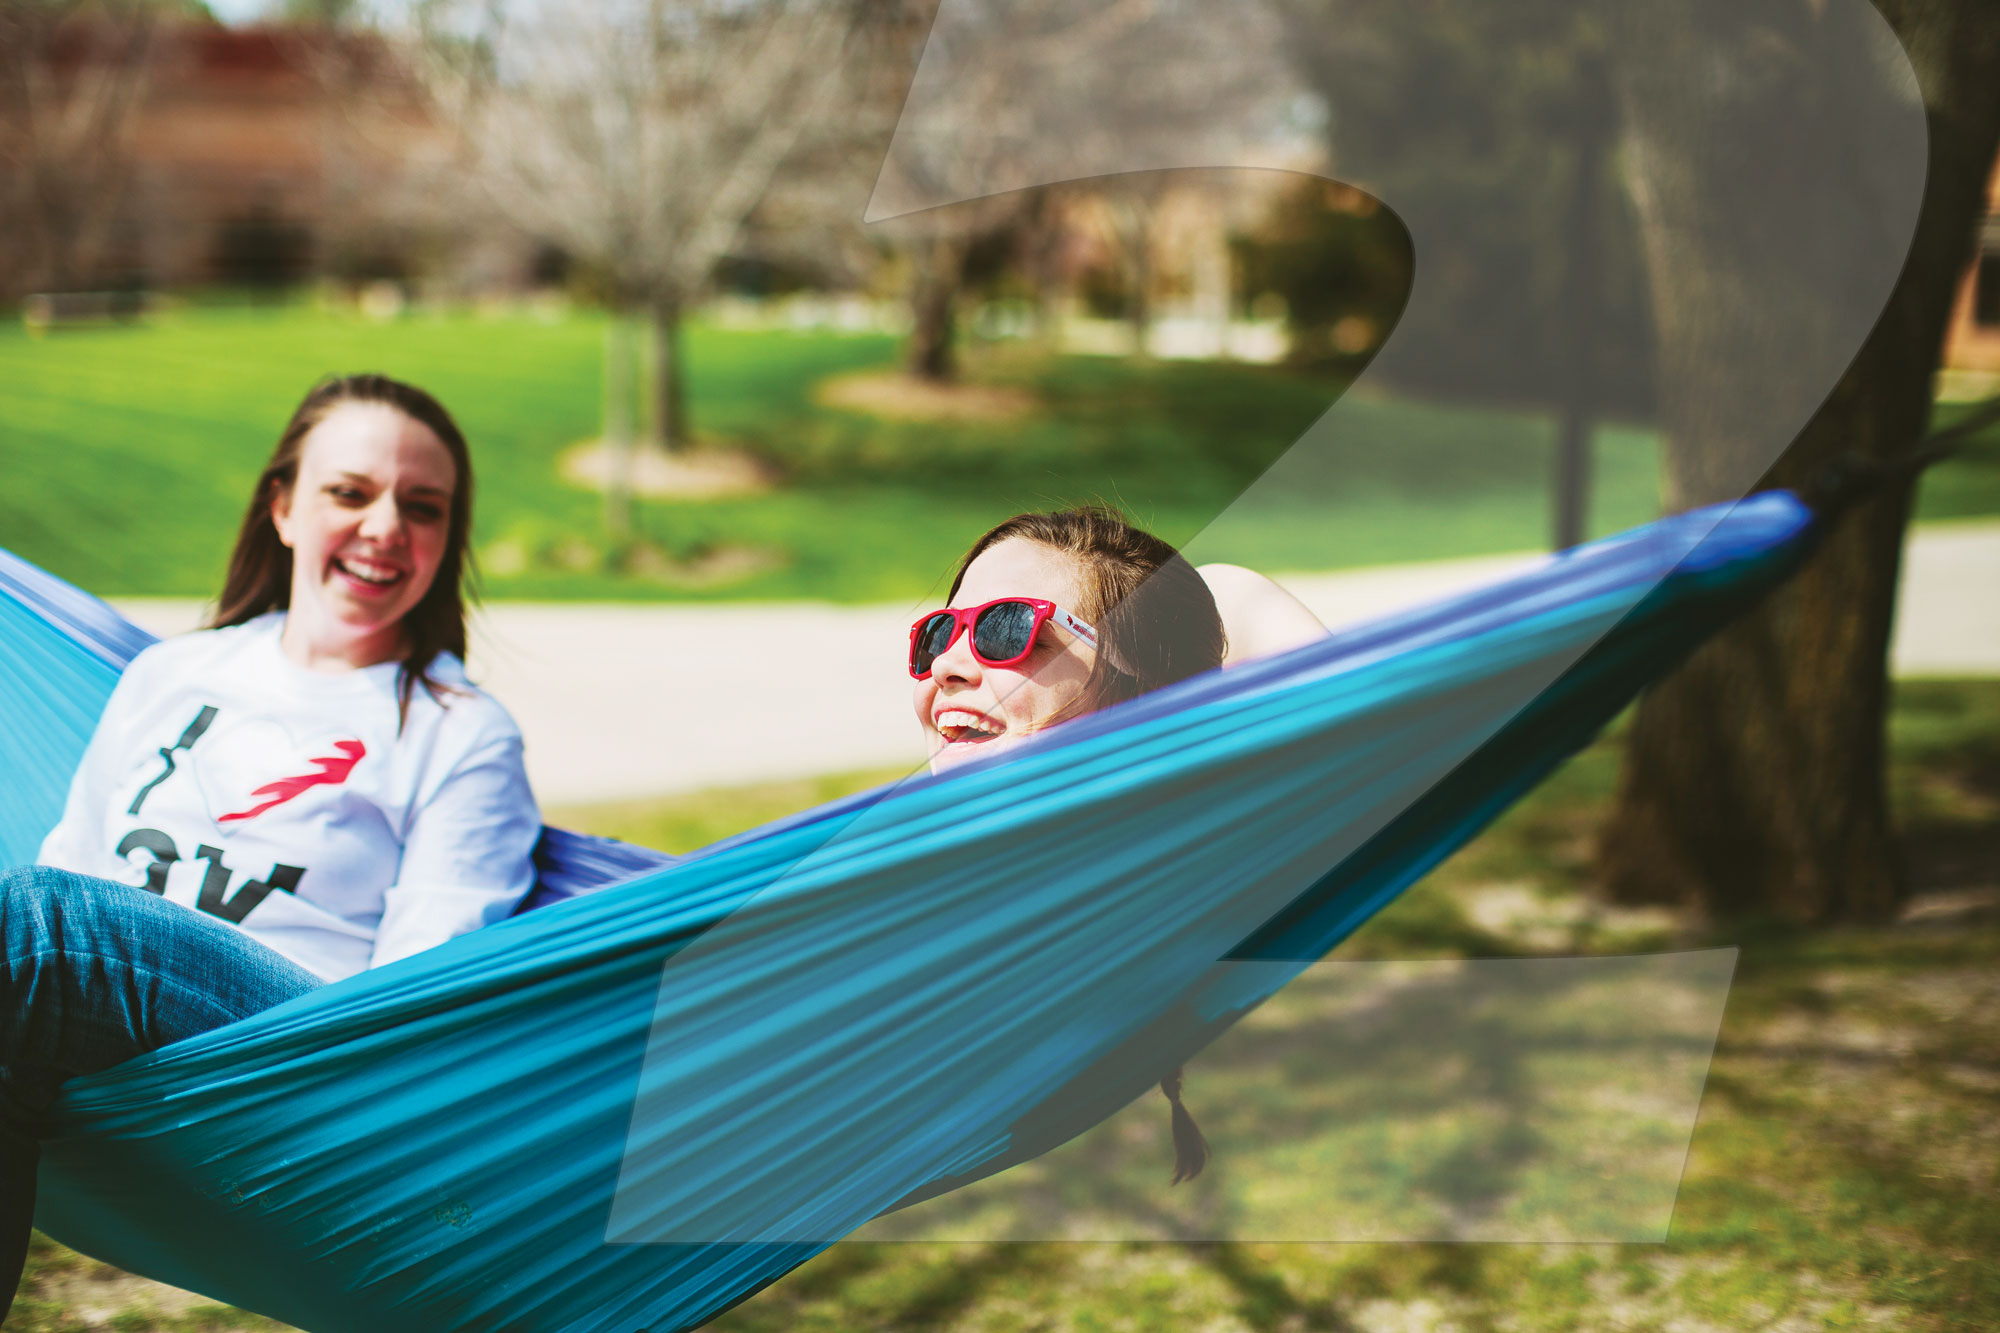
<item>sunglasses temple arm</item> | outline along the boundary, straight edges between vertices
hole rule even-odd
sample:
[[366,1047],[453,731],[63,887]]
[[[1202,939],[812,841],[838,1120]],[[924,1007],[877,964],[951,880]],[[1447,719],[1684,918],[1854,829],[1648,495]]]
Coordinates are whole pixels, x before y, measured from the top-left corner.
[[1058,606],[1053,609],[1051,617],[1068,632],[1094,647],[1099,644],[1100,636],[1096,628]]

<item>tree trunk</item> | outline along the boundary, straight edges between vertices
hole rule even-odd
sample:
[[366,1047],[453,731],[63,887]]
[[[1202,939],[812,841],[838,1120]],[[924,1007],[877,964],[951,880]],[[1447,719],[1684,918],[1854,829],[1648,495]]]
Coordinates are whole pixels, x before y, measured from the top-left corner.
[[77,290],[94,285],[131,183],[130,141],[136,110],[147,96],[155,55],[154,32],[160,17],[148,6],[114,7],[99,13],[80,6],[12,6],[13,13],[0,15],[0,141],[0,157],[11,157],[26,238],[11,237],[15,247],[36,252],[40,261],[28,269],[48,291]]
[[917,378],[943,384],[956,379],[955,326],[956,306],[968,242],[956,236],[941,236],[917,244],[913,250],[915,261],[911,299],[913,322],[908,359],[909,373]]
[[1213,196],[1204,194],[1204,234],[1199,242],[1193,269],[1193,303],[1198,314],[1212,329],[1216,358],[1224,362],[1235,359],[1230,335],[1234,309],[1233,259],[1230,251],[1226,214]]
[[1117,192],[1108,200],[1123,257],[1127,290],[1125,313],[1132,337],[1132,355],[1139,360],[1150,360],[1151,295],[1154,275],[1152,260],[1152,200],[1135,190]]
[[1028,274],[1033,290],[1034,312],[1033,343],[1044,355],[1059,350],[1064,303],[1067,296],[1065,264],[1069,236],[1065,212],[1054,191],[1038,191],[1033,194],[1027,234]]
[[1579,59],[1577,96],[1572,107],[1572,177],[1566,218],[1562,299],[1565,311],[1561,398],[1555,454],[1552,505],[1552,544],[1557,551],[1568,550],[1587,539],[1592,457],[1592,435],[1597,399],[1593,363],[1597,355],[1597,293],[1602,280],[1598,217],[1605,165],[1616,113],[1600,57],[1586,56]]
[[671,453],[686,448],[692,443],[685,403],[681,333],[681,302],[674,296],[657,296],[649,302],[650,334],[647,343],[649,377],[647,443]]
[[1131,330],[1133,356],[1140,361],[1151,360],[1150,335],[1152,312],[1150,297],[1153,276],[1149,246],[1142,238],[1130,254],[1128,265],[1129,290],[1127,308],[1127,319]]
[[[1892,914],[1904,890],[1883,788],[1886,657],[1911,485],[1882,486],[1839,520],[1805,570],[1754,614],[1716,638],[1644,699],[1630,735],[1617,807],[1602,833],[1598,863],[1607,892],[1619,900],[1687,903],[1718,917],[1764,917],[1805,923],[1879,919]],[[1875,0],[1906,46],[1919,77],[1930,129],[1928,176],[1912,250],[1888,304],[1846,376],[1766,479],[1777,486],[1810,483],[1837,459],[1892,459],[1920,438],[1930,412],[1931,384],[1955,287],[1969,254],[2000,136],[2000,31],[1981,0]],[[1720,394],[1755,393],[1759,385],[1735,383],[1710,319],[1756,320],[1739,303],[1765,298],[1742,273],[1705,273],[1699,237],[1661,217],[1673,204],[1638,199],[1656,305],[1671,305],[1676,288],[1715,313],[1662,311],[1662,386],[1679,373]],[[1678,504],[1728,498],[1733,479],[1696,423],[1667,419],[1669,487]],[[1718,278],[1746,289],[1734,311],[1718,293]],[[1644,117],[1644,94],[1627,85],[1628,112]]]
[[607,467],[604,489],[604,518],[607,535],[616,553],[629,543],[632,533],[632,484],[635,448],[635,353],[634,322],[626,310],[616,305],[609,312],[605,333],[603,424]]

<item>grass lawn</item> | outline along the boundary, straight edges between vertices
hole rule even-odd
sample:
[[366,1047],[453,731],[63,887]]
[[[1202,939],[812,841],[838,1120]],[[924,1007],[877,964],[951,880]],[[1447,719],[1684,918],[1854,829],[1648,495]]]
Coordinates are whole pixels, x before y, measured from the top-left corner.
[[[1616,743],[1596,744],[1347,943],[1336,956],[1355,959],[1610,954],[1732,943],[1743,949],[1666,1244],[840,1244],[719,1320],[722,1331],[964,1328],[968,1330],[1593,1330],[1991,1329],[2000,1321],[2000,1004],[2000,681],[1900,683],[1892,721],[1892,788],[1920,908],[1895,928],[1814,932],[1711,931],[1665,914],[1602,910],[1587,897],[1589,838],[1615,780]],[[40,1241],[12,1330],[263,1328],[267,1322],[189,1300]],[[555,813],[563,822],[684,849],[895,774],[877,773]],[[1190,1104],[1226,1112],[1218,1078],[1190,1065]]]
[[[1956,457],[1929,470],[1920,492],[1917,517],[1923,520],[1990,517],[2000,513],[2000,426],[1990,426],[1972,437]],[[1943,428],[1971,413],[1977,404],[1939,403],[1933,418],[1933,428]]]
[[[603,324],[594,315],[419,313],[385,324],[303,304],[169,309],[141,327],[65,331],[38,340],[11,326],[0,330],[0,545],[103,595],[212,595],[254,474],[303,388],[327,372],[377,368],[431,387],[462,418],[480,462],[478,547],[488,563],[487,594],[520,598],[819,598],[854,601],[919,597],[981,528],[1016,510],[1090,499],[1115,501],[1171,540],[1189,539],[1323,413],[1341,386],[1283,370],[1237,365],[1033,357],[1015,349],[972,349],[975,379],[1026,391],[1033,406],[1016,420],[955,423],[897,421],[815,405],[811,386],[829,376],[893,365],[896,347],[887,336],[691,328],[687,341],[692,414],[703,437],[762,455],[784,480],[769,494],[703,502],[643,502],[638,520],[653,573],[605,569],[598,496],[559,478],[558,457],[597,430]],[[1257,525],[1234,525],[1202,554],[1280,569],[1311,569],[1534,548],[1544,542],[1550,423],[1536,417],[1375,401],[1349,404],[1360,436],[1389,432],[1395,447],[1331,449],[1308,482],[1323,501],[1296,503]],[[1645,520],[1656,509],[1654,439],[1642,430],[1607,425],[1598,436],[1594,531],[1607,532]],[[1925,517],[2000,513],[2000,430],[1975,457],[1940,468],[1924,492]],[[692,581],[683,573],[707,560],[735,572]]]

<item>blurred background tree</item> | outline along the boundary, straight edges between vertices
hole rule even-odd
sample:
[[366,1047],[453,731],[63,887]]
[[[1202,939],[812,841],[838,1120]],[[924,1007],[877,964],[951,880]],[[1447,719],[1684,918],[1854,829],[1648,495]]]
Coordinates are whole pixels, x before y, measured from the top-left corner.
[[1407,298],[1414,262],[1407,233],[1376,198],[1352,187],[1314,178],[1302,178],[1281,196],[1266,227],[1237,235],[1233,246],[1244,292],[1277,298],[1289,325],[1292,364],[1345,377],[1356,374],[1395,324]]
[[[1910,455],[1926,428],[1951,308],[1976,240],[2000,138],[2000,27],[1984,0],[1876,0],[1914,66],[1929,125],[1929,164],[1916,234],[1900,280],[1868,339],[1825,404],[1766,478],[1744,474],[1744,451],[1725,427],[1729,404],[1768,393],[1748,353],[1775,308],[1807,308],[1830,294],[1793,290],[1713,250],[1711,210],[1726,207],[1733,173],[1768,168],[1801,148],[1772,140],[1735,154],[1703,154],[1685,122],[1691,103],[1652,68],[1618,70],[1621,100],[1658,176],[1689,187],[1645,193],[1639,206],[1665,375],[1680,382],[1664,427],[1668,505],[1678,508],[1733,498],[1755,483],[1816,488],[1837,471],[1857,471],[1866,489],[1801,574],[1646,696],[1632,728],[1619,802],[1602,835],[1599,871],[1619,900],[1689,902],[1718,917],[1767,916],[1808,923],[1891,918],[1905,895],[1884,786],[1889,637],[1915,473],[1869,469]],[[1704,26],[1662,24],[1630,11],[1665,68],[1695,56],[1730,73],[1743,99],[1817,99],[1841,134],[1821,140],[1821,151],[1839,153],[1877,129],[1852,113],[1850,91],[1895,77],[1852,14],[1799,0],[1709,5]],[[1876,240],[1802,211],[1767,218],[1769,246],[1866,246]],[[1878,183],[1855,179],[1857,207]]]
[[876,9],[864,0],[771,0],[727,7],[663,0],[552,10],[431,0],[415,9],[424,60],[418,65],[445,122],[461,135],[474,178],[516,224],[588,268],[612,313],[606,354],[605,439],[619,462],[607,495],[607,521],[615,542],[629,539],[638,320],[646,322],[645,437],[656,448],[685,449],[689,443],[680,323],[802,139],[838,105],[855,30]]
[[[1774,389],[1768,335],[1779,323],[1829,339],[1846,291],[1802,288],[1782,265],[1750,263],[1729,235],[1744,198],[1763,197],[1757,244],[1767,256],[1806,248],[1841,270],[1840,245],[1858,261],[1880,240],[1864,227],[1830,224],[1810,190],[1770,190],[1771,172],[1852,176],[1879,124],[1868,117],[1894,77],[1859,10],[1801,0],[1606,9],[1542,0],[1500,7],[1444,0],[1423,6],[1283,0],[1298,66],[1327,101],[1332,175],[1361,168],[1387,199],[1421,210],[1452,250],[1484,261],[1439,264],[1434,249],[1422,280],[1454,291],[1403,318],[1391,375],[1403,389],[1545,405],[1559,414],[1550,510],[1558,548],[1583,534],[1591,427],[1598,416],[1660,418],[1668,509],[1733,499],[1759,483],[1810,487],[1836,462],[1891,459],[1923,434],[1948,315],[1971,247],[2000,128],[2000,34],[1982,5],[1944,0],[1881,3],[1917,68],[1932,127],[1929,186],[1910,263],[1871,338],[1838,388],[1767,478],[1752,427]],[[1634,727],[1621,800],[1603,835],[1599,871],[1618,900],[1689,902],[1714,915],[1882,919],[1902,900],[1882,776],[1888,640],[1912,479],[1885,476],[1798,581],[1648,696]],[[1784,140],[1785,108],[1820,105],[1825,132],[1811,145]],[[1721,70],[1727,95],[1687,96],[1689,68]],[[1863,216],[1887,183],[1854,178],[1853,216]],[[1610,59],[1608,34],[1645,59]],[[1800,345],[1800,364],[1828,350]],[[1427,103],[1406,96],[1421,79]]]
[[[1302,91],[1276,50],[1284,32],[1262,1],[1231,6],[1188,6],[1168,0],[1130,0],[1110,6],[1080,6],[1065,0],[1012,0],[1011,4],[957,8],[951,40],[981,47],[988,56],[976,85],[956,87],[949,114],[899,126],[896,147],[876,187],[877,198],[948,197],[967,201],[893,216],[877,226],[895,239],[911,272],[912,327],[907,367],[915,378],[947,382],[957,373],[952,347],[967,255],[1011,232],[1033,232],[1031,192],[992,193],[990,182],[1007,178],[1013,162],[1057,163],[1043,178],[1059,182],[1083,174],[1092,148],[1109,137],[1141,160],[1156,146],[1194,141],[1208,146],[1218,162],[1240,161],[1272,133],[1272,124]],[[1150,215],[1166,183],[1143,175],[1096,184],[1118,235],[1127,316],[1138,331],[1147,326],[1152,297]],[[1140,95],[1116,102],[1116,122],[1106,124],[1098,72],[1115,61],[1120,68],[1146,71],[1146,79],[1128,81]],[[1067,145],[1075,149],[1073,174],[1059,166]],[[906,75],[896,102],[910,91]]]
[[10,240],[0,251],[0,291],[70,290],[110,275],[138,281],[137,240],[131,233],[132,138],[161,51],[155,35],[163,22],[201,12],[199,4],[151,0],[10,0],[0,6],[0,229]]
[[[1584,538],[1589,504],[1589,438],[1599,418],[1643,419],[1653,412],[1653,331],[1633,217],[1621,184],[1617,115],[1604,76],[1601,38],[1592,9],[1556,0],[1535,0],[1499,7],[1454,0],[1414,7],[1384,0],[1277,0],[1288,22],[1288,51],[1303,76],[1332,109],[1327,124],[1333,176],[1362,163],[1384,196],[1448,225],[1456,263],[1425,273],[1444,292],[1397,327],[1396,377],[1406,390],[1549,408],[1560,414],[1553,474],[1552,541],[1559,550]],[[1341,314],[1309,291],[1300,293],[1318,313],[1318,354],[1351,357],[1361,331],[1350,324],[1346,351],[1327,345]],[[1296,283],[1308,287],[1319,266],[1308,260]],[[1408,89],[1423,87],[1425,102],[1414,107]]]

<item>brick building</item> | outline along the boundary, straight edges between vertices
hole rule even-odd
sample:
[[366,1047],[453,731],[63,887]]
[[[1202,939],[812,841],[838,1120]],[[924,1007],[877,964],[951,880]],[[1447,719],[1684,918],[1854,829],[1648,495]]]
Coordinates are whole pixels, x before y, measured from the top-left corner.
[[[379,37],[282,26],[233,28],[211,23],[174,23],[151,30],[140,47],[93,32],[54,33],[39,46],[41,123],[98,121],[89,139],[31,139],[28,115],[13,118],[11,152],[0,153],[18,262],[4,278],[19,290],[281,285],[313,276],[406,278],[439,255],[441,234],[464,231],[465,211],[439,202],[453,198],[450,143],[424,113],[422,100]],[[117,107],[94,113],[86,98],[106,99],[118,79],[125,82]]]
[[1988,183],[1987,212],[1981,227],[1977,253],[1962,277],[1947,334],[1944,362],[1951,369],[2000,373],[2000,163]]

